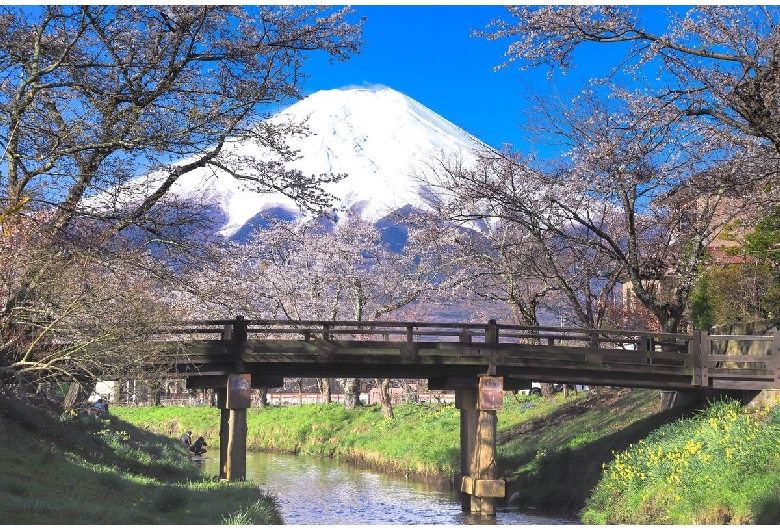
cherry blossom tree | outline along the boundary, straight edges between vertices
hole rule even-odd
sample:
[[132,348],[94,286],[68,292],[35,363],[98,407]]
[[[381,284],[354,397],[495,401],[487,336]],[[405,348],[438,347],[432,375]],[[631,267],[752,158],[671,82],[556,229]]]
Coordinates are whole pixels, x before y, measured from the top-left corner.
[[[523,70],[548,66],[552,82],[556,71],[574,71],[579,52],[592,53],[604,45],[621,46],[625,60],[605,67],[579,100],[595,100],[594,93],[621,102],[632,118],[610,121],[607,102],[591,116],[590,109],[577,102],[552,110],[548,99],[535,96],[544,119],[529,122],[537,135],[539,124],[570,148],[571,164],[557,174],[600,175],[616,180],[612,197],[587,185],[580,190],[608,203],[621,205],[627,234],[634,232],[643,237],[625,239],[626,251],[611,252],[626,265],[626,274],[639,301],[659,318],[662,329],[676,329],[682,321],[686,297],[706,255],[706,248],[737,215],[748,221],[760,216],[760,207],[772,206],[765,193],[777,184],[780,148],[780,82],[778,62],[780,12],[776,6],[701,6],[690,8],[666,7],[666,29],[659,29],[658,18],[662,8],[626,6],[508,6],[509,19],[496,19],[484,30],[474,34],[493,40],[508,40],[506,59],[499,69],[516,63]],[[633,185],[625,186],[627,171],[634,175]],[[570,215],[577,222],[590,220],[590,216]],[[655,231],[634,223],[650,221]],[[581,225],[598,228],[595,223],[586,222]],[[650,178],[635,179],[643,172]],[[608,243],[617,251],[621,244]],[[635,89],[624,88],[629,81]],[[756,201],[744,200],[752,194]],[[659,163],[665,155],[669,162]]]
[[486,300],[503,304],[509,309],[515,324],[531,326],[550,325],[554,322],[587,327],[599,327],[604,319],[615,287],[622,274],[622,267],[587,245],[575,246],[542,227],[518,223],[503,214],[503,206],[487,201],[479,190],[465,185],[464,176],[478,171],[502,171],[497,166],[504,163],[500,156],[491,158],[485,152],[475,172],[458,165],[438,164],[435,185],[431,179],[427,184],[432,188],[442,186],[451,199],[437,209],[435,226],[449,227],[446,237],[453,248],[449,253],[459,257],[449,268],[453,275],[452,281],[458,285],[460,300]]
[[599,45],[623,43],[627,45],[625,61],[604,71],[605,78],[623,69],[653,90],[658,105],[675,108],[683,116],[712,120],[741,136],[751,137],[773,149],[775,157],[780,151],[780,35],[777,28],[780,23],[780,11],[777,6],[738,6],[710,5],[687,8],[682,15],[679,8],[667,8],[666,17],[668,24],[666,31],[658,30],[646,14],[651,12],[657,15],[661,9],[656,7],[579,5],[575,6],[508,6],[509,20],[495,19],[486,30],[476,33],[489,39],[508,39],[507,60],[500,66],[505,67],[516,61],[525,69],[543,66],[567,70],[575,67],[576,50],[589,44]]
[[[201,277],[214,288],[199,285],[193,292],[207,293],[213,314],[243,314],[253,318],[280,318],[294,320],[375,320],[390,316],[400,318],[405,310],[426,303],[435,304],[437,287],[430,279],[438,270],[438,262],[414,229],[410,230],[406,244],[400,251],[394,251],[382,238],[381,230],[358,218],[349,217],[334,224],[323,218],[299,222],[270,220],[265,228],[257,229],[247,242],[230,244],[211,273]],[[345,403],[348,408],[356,406],[359,398],[359,380],[345,379],[340,382],[345,391]],[[387,382],[376,380],[377,387],[384,390],[380,397],[385,415],[392,415]],[[321,386],[321,392],[330,392]]]
[[[11,318],[3,322],[0,344],[0,379],[18,390],[63,381],[74,382],[65,407],[73,408],[86,399],[98,378],[113,379],[130,374],[139,379],[149,379],[156,353],[150,336],[162,318],[170,318],[170,308],[160,302],[159,293],[164,284],[161,278],[151,272],[158,269],[158,263],[132,242],[115,237],[110,248],[96,249],[75,239],[69,240],[64,255],[52,255],[49,243],[38,230],[34,219],[11,227],[3,226],[5,236],[0,243],[0,296],[9,297],[19,292],[31,268],[38,272],[28,285],[23,304],[16,304]],[[85,225],[78,230],[88,233],[91,226]]]
[[[608,295],[619,280],[630,282],[634,296],[657,318],[662,331],[676,332],[683,320],[688,297],[711,244],[726,225],[738,216],[749,216],[774,197],[758,184],[773,176],[765,171],[764,159],[739,141],[730,142],[727,137],[709,135],[710,129],[674,119],[674,110],[667,114],[615,97],[608,99],[586,92],[572,102],[556,108],[549,98],[535,115],[554,118],[536,121],[543,127],[533,132],[558,137],[569,149],[565,158],[546,163],[531,160],[512,150],[484,152],[477,169],[462,169],[449,175],[441,187],[452,189],[476,214],[518,225],[541,241],[550,241],[550,262],[545,270],[565,292],[573,311],[588,325],[597,325],[597,320],[578,309],[581,300],[594,300],[587,290],[596,285],[603,287],[601,294]],[[579,286],[567,282],[564,270],[556,272],[556,265],[566,263],[596,266],[583,272]],[[598,312],[603,316],[605,297]]]
[[[136,289],[122,291],[132,260],[123,270],[122,259],[140,254],[157,261],[138,270],[154,273],[144,278],[172,277],[192,260],[205,257],[200,241],[213,225],[213,213],[193,199],[181,200],[169,192],[184,175],[203,169],[237,180],[256,192],[280,191],[314,210],[330,202],[319,186],[339,176],[305,174],[284,169],[284,162],[297,156],[284,143],[288,134],[306,134],[300,123],[271,125],[263,119],[279,105],[299,97],[308,57],[316,51],[340,61],[359,51],[361,22],[351,23],[349,8],[277,6],[33,6],[8,6],[0,10],[0,145],[3,155],[0,177],[1,244],[12,251],[13,279],[7,282],[0,303],[0,357],[4,373],[15,373],[32,348],[55,348],[65,338],[91,340],[83,327],[66,334],[64,310],[74,304],[97,315],[109,301],[127,300]],[[249,139],[274,152],[273,158],[260,160],[238,154],[227,145]],[[57,275],[76,278],[85,270],[99,270],[100,281],[55,283]],[[113,299],[104,289],[91,291],[97,283],[120,290]],[[80,352],[58,357],[79,364]],[[122,327],[100,331],[116,335]],[[31,342],[20,342],[22,336],[31,337]],[[72,303],[65,301],[69,287]]]

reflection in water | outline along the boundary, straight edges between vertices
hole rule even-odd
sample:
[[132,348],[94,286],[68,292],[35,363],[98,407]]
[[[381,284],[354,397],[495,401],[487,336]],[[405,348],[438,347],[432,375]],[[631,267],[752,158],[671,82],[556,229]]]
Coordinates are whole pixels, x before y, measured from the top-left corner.
[[[321,524],[325,525],[368,524],[579,524],[576,520],[554,517],[535,516],[507,510],[499,511],[495,518],[475,517],[462,512],[459,497],[452,489],[443,490],[435,485],[413,482],[371,470],[360,469],[326,458],[257,453],[247,453],[247,479],[259,485],[262,490],[276,495],[285,524]],[[210,458],[203,462],[203,472],[208,476],[219,475],[219,458]]]

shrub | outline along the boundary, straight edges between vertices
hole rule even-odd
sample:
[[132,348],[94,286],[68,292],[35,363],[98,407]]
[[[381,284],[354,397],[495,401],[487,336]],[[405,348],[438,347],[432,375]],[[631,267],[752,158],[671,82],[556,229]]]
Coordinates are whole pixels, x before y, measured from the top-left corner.
[[152,506],[159,512],[171,512],[175,510],[180,509],[186,506],[188,501],[187,491],[179,487],[170,485],[165,485],[156,489],[151,500]]
[[222,520],[222,524],[229,525],[253,525],[257,524],[272,525],[284,524],[274,507],[276,502],[275,498],[270,494],[263,494],[262,498],[251,505],[245,510],[241,510],[224,516]]

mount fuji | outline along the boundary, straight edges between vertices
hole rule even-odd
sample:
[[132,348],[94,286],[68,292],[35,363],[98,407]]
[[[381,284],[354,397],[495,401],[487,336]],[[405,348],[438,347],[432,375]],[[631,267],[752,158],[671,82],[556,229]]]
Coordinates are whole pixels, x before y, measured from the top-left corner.
[[[375,224],[391,214],[409,208],[426,209],[425,191],[417,177],[428,173],[428,164],[435,159],[458,157],[466,165],[476,162],[474,151],[486,147],[481,141],[411,98],[387,87],[325,90],[317,92],[281,111],[269,120],[298,123],[305,121],[310,133],[304,137],[291,137],[287,141],[291,148],[299,151],[299,158],[287,163],[286,168],[301,170],[304,175],[319,175],[325,173],[348,174],[343,180],[325,185],[324,190],[335,197],[334,207],[338,215],[357,215]],[[225,238],[242,239],[266,214],[289,219],[302,218],[309,215],[300,209],[293,200],[280,193],[262,194],[244,189],[236,179],[204,170],[190,173],[179,179],[170,192],[181,197],[197,197],[212,204],[226,220],[220,232]],[[235,152],[263,156],[263,147],[246,142],[228,146]]]

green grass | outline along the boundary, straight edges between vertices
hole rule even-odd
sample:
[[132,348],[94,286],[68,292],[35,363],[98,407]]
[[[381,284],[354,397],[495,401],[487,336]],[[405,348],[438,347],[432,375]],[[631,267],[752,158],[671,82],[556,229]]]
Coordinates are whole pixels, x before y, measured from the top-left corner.
[[105,419],[69,414],[48,413],[45,409],[26,406],[7,396],[0,395],[0,441],[5,449],[0,482],[0,509],[4,524],[219,524],[239,513],[254,524],[281,523],[275,500],[247,482],[229,483],[202,477],[198,468],[191,463],[184,449],[173,438],[156,435],[132,425],[112,415]]
[[613,460],[607,465],[584,513],[584,520],[589,523],[638,524],[777,524],[780,518],[780,409],[764,410],[744,410],[738,402],[725,400],[713,403],[709,408],[687,419],[663,426],[625,451],[615,454]]
[[[780,517],[780,410],[746,411],[733,402],[716,402],[707,410],[682,409],[660,412],[658,391],[615,389],[548,398],[505,395],[503,410],[498,411],[498,473],[507,480],[507,499],[514,505],[582,513],[584,523],[669,524],[776,523]],[[219,410],[211,407],[114,407],[110,424],[62,418],[49,425],[49,440],[58,439],[59,431],[79,424],[85,435],[59,447],[23,434],[24,420],[8,431],[8,417],[0,414],[0,440],[7,445],[23,440],[23,458],[12,455],[0,480],[0,512],[14,514],[11,523],[75,522],[177,524],[200,523],[245,524],[274,517],[274,500],[243,484],[204,480],[188,464],[175,440],[187,429],[207,438],[211,451],[218,450]],[[388,470],[447,479],[459,468],[459,411],[450,405],[397,405],[394,419],[384,419],[378,405],[347,411],[340,404],[248,409],[248,449],[329,456]],[[45,484],[40,486],[28,479],[33,473]]]
[[[395,419],[384,419],[378,406],[361,407],[348,411],[340,404],[293,406],[272,406],[264,409],[252,408],[247,411],[247,450],[326,456],[378,467],[390,472],[410,473],[422,477],[451,477],[459,462],[459,412],[453,406],[439,405],[423,406],[407,404],[395,407]],[[217,450],[220,414],[218,409],[203,407],[194,408],[172,407],[140,407],[130,408],[114,407],[111,412],[126,421],[166,436],[174,437],[189,429],[195,436],[204,435],[212,451]]]
[[684,409],[661,412],[658,392],[653,390],[627,389],[602,390],[596,395],[583,392],[564,398],[561,394],[549,399],[522,397],[518,401],[506,399],[498,417],[498,454],[499,472],[508,480],[507,495],[514,503],[547,511],[577,512],[582,509],[591,491],[601,477],[602,465],[613,459],[613,451],[620,451],[639,441],[655,429],[687,413]]
[[[589,396],[584,392],[566,398],[561,393],[551,398],[506,395],[502,411],[498,411],[498,462],[500,475],[508,480],[507,498],[516,504],[544,509],[575,512],[582,508],[589,493],[601,476],[602,464],[611,460],[613,450],[620,450],[639,440],[655,428],[674,419],[679,412],[658,413],[659,400],[657,391],[625,390],[603,391],[601,396]],[[453,405],[431,404],[406,404],[395,406],[395,419],[383,419],[379,406],[360,407],[349,412],[336,403],[328,405],[277,406],[248,409],[248,450],[327,456],[425,479],[450,480],[460,466],[459,412]],[[122,419],[168,436],[176,436],[190,427],[196,436],[204,432],[212,451],[218,444],[219,410],[211,408],[156,407],[116,408],[111,411]]]
[[[776,523],[780,517],[780,476],[777,472],[780,459],[780,411],[744,412],[737,403],[718,402],[702,413],[691,408],[660,412],[658,391],[622,389],[547,398],[507,395],[498,416],[498,473],[508,481],[507,498],[521,506],[582,513],[586,523],[667,524]],[[248,449],[331,456],[394,471],[448,479],[459,466],[459,412],[451,405],[402,405],[395,408],[396,419],[384,419],[378,407],[362,407],[348,412],[340,404],[250,409],[248,413]],[[220,411],[207,408],[157,408],[113,409],[118,418],[143,425],[166,436],[176,437],[187,428],[205,435],[216,446]],[[232,512],[225,521],[240,525],[247,512]]]

